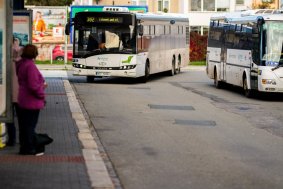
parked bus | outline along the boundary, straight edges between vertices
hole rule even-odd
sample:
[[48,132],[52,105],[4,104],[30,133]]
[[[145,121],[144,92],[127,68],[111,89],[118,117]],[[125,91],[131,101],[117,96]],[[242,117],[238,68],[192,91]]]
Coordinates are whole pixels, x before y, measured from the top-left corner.
[[269,14],[242,16],[241,13],[235,14],[230,13],[211,17],[209,34],[208,39],[206,72],[209,78],[214,79],[214,83],[217,88],[221,87],[221,84],[226,83],[242,87],[244,91],[245,96],[250,97],[256,92],[266,92],[283,93],[283,18],[283,14]]
[[150,74],[167,71],[172,75],[180,72],[180,68],[189,63],[189,18],[183,15],[169,14],[133,13],[127,11],[125,7],[121,8],[109,8],[105,7],[105,12],[80,12],[76,13],[73,24],[74,25],[73,46],[73,75],[77,75],[86,76],[88,82],[93,81],[95,77],[122,77],[141,78],[142,82],[146,82]]

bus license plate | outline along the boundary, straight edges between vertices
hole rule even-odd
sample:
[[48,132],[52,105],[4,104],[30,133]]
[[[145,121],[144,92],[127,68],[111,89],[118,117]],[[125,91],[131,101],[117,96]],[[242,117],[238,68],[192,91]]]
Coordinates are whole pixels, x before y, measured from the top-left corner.
[[96,76],[109,76],[109,72],[96,72]]

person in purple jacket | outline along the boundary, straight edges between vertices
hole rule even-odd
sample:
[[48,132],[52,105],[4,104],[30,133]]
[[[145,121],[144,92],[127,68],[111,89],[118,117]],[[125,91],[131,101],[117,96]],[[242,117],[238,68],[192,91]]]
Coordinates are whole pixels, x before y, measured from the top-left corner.
[[26,155],[43,155],[44,151],[44,147],[38,148],[36,144],[35,137],[35,129],[38,121],[40,110],[44,108],[45,104],[45,94],[44,90],[47,86],[42,75],[37,68],[35,64],[35,60],[38,55],[38,51],[36,46],[28,44],[24,47],[21,55],[22,59],[17,63],[16,67],[18,79],[19,88],[18,99],[19,113],[18,117],[19,127],[20,151],[19,154]]

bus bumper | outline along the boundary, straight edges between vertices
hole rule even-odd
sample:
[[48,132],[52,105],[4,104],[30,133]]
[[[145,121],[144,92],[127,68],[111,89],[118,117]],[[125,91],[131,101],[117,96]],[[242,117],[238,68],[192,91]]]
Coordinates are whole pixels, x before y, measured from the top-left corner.
[[116,70],[100,70],[88,69],[74,68],[73,66],[73,75],[82,76],[86,76],[103,77],[128,77],[135,78],[137,77],[137,73],[135,67],[134,69]]

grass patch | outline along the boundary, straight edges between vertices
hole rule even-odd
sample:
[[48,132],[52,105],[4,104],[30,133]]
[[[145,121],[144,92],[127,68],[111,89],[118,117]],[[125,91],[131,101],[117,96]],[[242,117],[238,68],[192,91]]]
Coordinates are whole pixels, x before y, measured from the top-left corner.
[[206,61],[193,61],[195,62],[190,62],[189,66],[190,65],[199,66],[205,66],[206,65]]
[[[50,64],[51,64],[51,61],[50,60],[42,61],[36,60],[36,62],[35,60],[36,64],[47,64],[45,65]],[[64,65],[65,64],[64,61],[58,61],[54,60],[52,63],[52,64],[57,65]],[[73,62],[69,61],[66,63],[71,65],[72,63]]]

